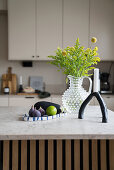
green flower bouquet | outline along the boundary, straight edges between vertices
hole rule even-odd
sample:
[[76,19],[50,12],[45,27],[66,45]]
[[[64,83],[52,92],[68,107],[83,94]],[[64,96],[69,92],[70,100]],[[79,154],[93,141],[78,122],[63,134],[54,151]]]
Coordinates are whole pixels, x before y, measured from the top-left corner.
[[[64,50],[58,47],[56,51],[56,55],[54,56],[47,56],[52,59],[53,59],[50,63],[57,66],[59,69],[58,71],[62,70],[64,74],[73,76],[78,77],[89,76],[90,74],[88,72],[93,69],[94,69],[93,65],[96,64],[98,63],[96,62],[100,62],[100,58],[98,56],[98,52],[97,54],[98,48],[98,47],[93,48],[95,49],[90,48],[84,49],[83,45],[82,47],[81,45],[80,47],[79,38],[77,38],[75,45],[72,47],[67,46]],[[96,38],[94,36],[91,40],[91,42],[95,43],[96,42]]]
[[[55,56],[47,56],[52,59],[54,59],[49,63],[53,64],[63,71],[64,74],[68,75],[66,79],[66,83],[67,82],[69,78],[70,82],[70,85],[68,89],[66,90],[62,96],[62,98],[63,108],[69,113],[76,113],[78,112],[80,107],[83,102],[88,96],[91,93],[92,83],[91,79],[88,76],[92,75],[88,72],[93,69],[94,69],[93,65],[98,64],[96,63],[100,61],[100,59],[97,52],[98,51],[98,47],[93,48],[95,49],[90,48],[84,49],[84,47],[82,46],[80,46],[79,39],[79,37],[76,41],[75,45],[73,47],[69,47],[69,46],[62,50],[61,48],[57,48]],[[89,90],[88,92],[84,89],[82,85],[83,81],[84,78],[88,78],[90,82]],[[96,43],[97,40],[94,36],[91,40],[92,43]]]

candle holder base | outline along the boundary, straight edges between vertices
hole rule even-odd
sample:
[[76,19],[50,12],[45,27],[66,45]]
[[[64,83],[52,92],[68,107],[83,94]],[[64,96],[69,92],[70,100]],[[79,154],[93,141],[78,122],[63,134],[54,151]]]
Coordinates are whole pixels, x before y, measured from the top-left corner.
[[82,104],[79,110],[79,114],[78,117],[79,119],[83,119],[84,117],[84,110],[86,106],[90,101],[93,97],[94,95],[96,97],[99,103],[101,109],[102,115],[102,123],[107,123],[108,121],[108,113],[106,105],[104,101],[99,92],[92,92],[86,99]]

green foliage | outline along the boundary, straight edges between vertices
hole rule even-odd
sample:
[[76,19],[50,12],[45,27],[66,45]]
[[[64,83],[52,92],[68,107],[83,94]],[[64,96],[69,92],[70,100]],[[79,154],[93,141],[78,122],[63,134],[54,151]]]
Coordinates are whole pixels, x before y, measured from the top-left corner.
[[98,56],[97,49],[98,51],[98,47],[96,47],[92,50],[91,48],[88,48],[84,50],[84,47],[82,46],[80,46],[79,39],[78,37],[74,46],[75,47],[66,47],[63,51],[61,48],[57,48],[55,56],[47,56],[52,59],[54,59],[48,63],[50,63],[56,66],[63,71],[63,73],[67,75],[71,75],[77,77],[89,76],[88,72],[93,69],[95,68],[91,66],[98,63],[96,62],[100,62],[100,58],[95,56]]

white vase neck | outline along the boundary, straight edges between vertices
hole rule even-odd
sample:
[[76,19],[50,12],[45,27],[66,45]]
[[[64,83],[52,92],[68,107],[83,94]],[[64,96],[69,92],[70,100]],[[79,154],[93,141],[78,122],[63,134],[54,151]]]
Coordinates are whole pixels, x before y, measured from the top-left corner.
[[77,77],[71,76],[69,75],[68,77],[70,81],[70,87],[80,88],[82,86],[83,78],[84,77]]

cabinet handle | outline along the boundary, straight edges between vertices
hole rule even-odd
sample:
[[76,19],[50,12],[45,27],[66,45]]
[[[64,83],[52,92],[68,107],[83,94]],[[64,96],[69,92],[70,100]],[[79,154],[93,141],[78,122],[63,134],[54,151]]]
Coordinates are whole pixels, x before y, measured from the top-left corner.
[[28,96],[24,97],[27,99],[32,99],[36,97],[30,96],[26,97]]
[[32,56],[33,59],[35,56]]
[[36,57],[39,58],[39,56]]

